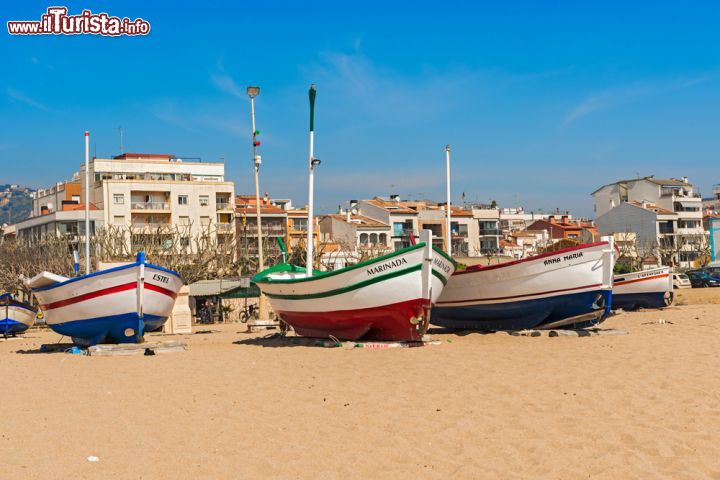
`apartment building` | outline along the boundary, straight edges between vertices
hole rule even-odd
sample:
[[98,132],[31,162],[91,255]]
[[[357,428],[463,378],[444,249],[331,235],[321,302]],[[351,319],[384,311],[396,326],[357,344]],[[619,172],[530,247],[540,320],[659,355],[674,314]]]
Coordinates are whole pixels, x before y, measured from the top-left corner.
[[417,237],[419,233],[418,212],[401,203],[399,195],[391,195],[389,199],[384,199],[380,197],[375,197],[369,200],[350,200],[350,210],[352,214],[362,215],[388,225],[391,226],[391,232],[390,243],[394,251],[412,245],[411,236]]
[[656,252],[668,257],[663,261],[684,268],[693,267],[701,255],[702,245],[707,242],[707,234],[702,225],[702,199],[686,177],[665,179],[650,176],[619,181],[602,187],[592,193],[595,201],[596,222],[601,234],[612,234],[618,232],[635,232],[641,247],[647,251],[652,244]]
[[720,214],[720,184],[713,185],[712,197],[702,198],[702,208],[704,213],[709,215],[713,215]]
[[472,212],[473,218],[478,222],[478,239],[479,253],[483,255],[491,254],[500,250],[500,242],[503,236],[503,232],[501,228],[501,222],[500,218],[501,212],[498,208],[493,208],[486,206],[478,206],[472,208]]
[[347,249],[353,252],[365,250],[381,253],[392,250],[391,237],[391,227],[387,224],[362,215],[352,214],[350,210],[345,210],[341,208],[338,213],[323,216],[318,223],[323,242],[337,242],[341,249]]
[[592,222],[580,220],[571,220],[568,215],[561,215],[559,219],[554,215],[548,215],[547,219],[540,219],[533,222],[527,227],[527,231],[536,233],[547,232],[549,239],[553,241],[564,240],[570,240],[580,243],[586,243],[594,241],[600,237],[595,226]]
[[[235,195],[235,221],[238,252],[241,258],[245,256],[257,257],[258,253],[257,203],[255,195]],[[287,241],[288,229],[288,213],[280,207],[271,203],[267,195],[260,199],[260,215],[264,245],[263,250],[266,257],[266,265],[272,263],[279,257],[281,252],[278,239]]]
[[[29,218],[15,224],[16,237],[39,240],[45,236],[66,237],[73,245],[84,239],[85,233],[85,205],[81,203],[82,191],[77,172],[71,181],[59,182],[51,187],[38,190],[32,193],[32,209]],[[98,228],[104,226],[104,217],[98,207],[90,203],[90,228],[91,234]]]
[[[128,153],[108,159],[93,158],[90,163],[90,201],[103,212],[103,222],[107,225],[129,228],[132,233],[132,244],[142,245],[148,235],[153,235],[176,227],[182,236],[181,246],[195,248],[192,239],[203,236],[219,243],[231,241],[234,235],[234,183],[225,181],[224,163],[203,162],[196,159],[182,159],[173,155],[159,154]],[[84,164],[80,173],[80,179],[84,177]]]

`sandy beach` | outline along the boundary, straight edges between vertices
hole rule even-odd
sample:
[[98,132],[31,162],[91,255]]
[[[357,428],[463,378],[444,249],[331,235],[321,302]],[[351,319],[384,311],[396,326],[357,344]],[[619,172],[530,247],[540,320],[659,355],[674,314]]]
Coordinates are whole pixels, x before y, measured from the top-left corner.
[[0,438],[3,455],[0,479],[95,478],[113,479],[360,478],[720,478],[720,335],[720,305],[707,304],[720,296],[720,290],[684,291],[685,304],[660,311],[625,313],[610,318],[601,327],[628,329],[629,335],[582,338],[531,338],[492,334],[432,334],[441,344],[423,348],[378,350],[292,346],[260,338],[267,333],[244,334],[242,324],[212,325],[213,333],[168,337],[188,341],[189,351],[152,356],[91,357],[58,353],[35,353],[41,344],[60,341],[52,331],[32,331],[22,339],[0,342],[2,372]]

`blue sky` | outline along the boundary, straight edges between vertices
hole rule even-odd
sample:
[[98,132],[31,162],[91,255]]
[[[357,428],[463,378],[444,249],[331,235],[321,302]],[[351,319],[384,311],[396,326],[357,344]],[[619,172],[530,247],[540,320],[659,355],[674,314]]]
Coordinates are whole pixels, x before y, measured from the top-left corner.
[[637,175],[688,176],[706,195],[720,179],[720,5],[711,3],[627,2],[400,2],[174,2],[165,8],[157,2],[97,2],[66,2],[71,14],[86,9],[150,21],[153,30],[148,37],[44,36],[9,36],[4,27],[6,20],[37,20],[51,3],[17,2],[2,9],[0,100],[0,183],[17,182],[41,188],[70,175],[83,159],[83,130],[90,129],[98,157],[119,153],[118,126],[124,127],[125,151],[198,156],[207,161],[226,160],[227,177],[236,182],[237,193],[252,192],[249,102],[244,92],[247,85],[259,84],[263,90],[256,102],[258,127],[263,132],[261,188],[278,197],[292,197],[297,204],[306,204],[308,85],[317,83],[316,156],[324,160],[316,175],[316,201],[321,211],[330,211],[349,199],[397,193],[405,197],[444,198],[444,144],[452,144],[454,201],[496,199],[503,206],[570,210],[579,215],[592,215],[591,192],[604,183]]

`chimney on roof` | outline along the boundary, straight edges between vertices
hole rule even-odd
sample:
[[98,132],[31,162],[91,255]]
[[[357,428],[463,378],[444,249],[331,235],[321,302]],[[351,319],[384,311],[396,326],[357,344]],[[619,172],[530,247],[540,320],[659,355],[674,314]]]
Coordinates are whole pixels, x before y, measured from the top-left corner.
[[400,196],[397,194],[391,194],[390,196],[390,200],[394,202],[400,202]]
[[557,223],[554,215],[549,215],[548,217],[548,221],[553,224]]
[[350,223],[351,219],[351,214],[350,210],[347,210],[346,213],[346,222],[349,223]]
[[349,209],[347,209],[353,213],[355,213],[356,207],[357,209],[358,202],[357,200],[351,199],[349,202]]
[[561,222],[563,223],[567,223],[569,219],[568,215],[562,215],[561,218]]
[[686,184],[688,184],[688,177],[684,176],[682,177],[681,178],[682,182]]

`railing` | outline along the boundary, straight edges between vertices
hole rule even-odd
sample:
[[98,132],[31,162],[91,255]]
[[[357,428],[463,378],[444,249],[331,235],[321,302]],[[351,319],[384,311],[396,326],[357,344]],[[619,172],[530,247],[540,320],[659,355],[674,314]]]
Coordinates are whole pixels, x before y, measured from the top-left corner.
[[485,235],[492,236],[501,235],[501,231],[499,229],[495,228],[480,228],[479,231],[479,235]]
[[233,205],[231,203],[227,202],[217,202],[216,205],[216,210],[231,210],[233,209]]
[[132,202],[132,209],[141,210],[170,210],[169,203],[163,202]]
[[172,226],[170,223],[144,223],[137,222],[131,224],[132,229],[152,230],[156,230],[164,228],[168,228]]
[[217,233],[231,233],[233,230],[233,224],[231,223],[220,223],[216,224]]
[[[262,229],[263,235],[283,236],[285,235],[285,231],[284,227],[280,226],[270,225],[262,225]],[[248,225],[246,229],[241,228],[240,233],[243,234],[247,231],[247,235],[252,236],[256,236],[258,232],[258,229],[256,225]]]

